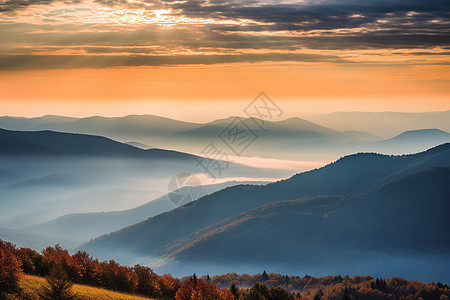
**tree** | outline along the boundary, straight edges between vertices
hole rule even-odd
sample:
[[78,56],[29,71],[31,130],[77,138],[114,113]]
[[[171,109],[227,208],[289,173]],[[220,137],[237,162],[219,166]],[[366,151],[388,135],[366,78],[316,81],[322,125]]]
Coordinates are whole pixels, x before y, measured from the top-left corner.
[[113,260],[108,261],[100,263],[101,269],[101,282],[104,287],[110,289],[127,293],[133,293],[136,291],[138,284],[138,280],[137,276],[130,267],[122,266]]
[[19,282],[23,275],[21,268],[21,263],[12,252],[5,248],[0,248],[0,292],[13,293],[19,291]]
[[279,287],[274,287],[274,286],[269,288],[269,299],[272,300],[294,300],[294,296],[287,291]]
[[140,294],[151,297],[156,297],[157,295],[157,284],[158,278],[157,274],[153,272],[151,268],[139,265],[135,265],[133,269],[138,278],[137,293]]
[[100,283],[100,275],[101,271],[100,264],[97,259],[93,259],[89,254],[84,251],[79,251],[73,255],[72,259],[78,271],[79,277],[79,282],[84,283],[82,284],[97,285],[97,287]]
[[342,299],[345,300],[351,300],[350,293],[348,287],[347,287],[343,290],[343,294]]
[[55,264],[60,264],[61,266],[67,274],[70,279],[74,281],[79,281],[81,276],[79,271],[75,263],[73,258],[69,254],[68,250],[64,249],[58,244],[53,247],[48,247],[42,251],[43,258],[42,259],[42,271],[45,275],[49,274],[51,270]]
[[269,278],[269,277],[265,270],[264,270],[262,275],[261,278],[264,282],[270,279]]
[[194,273],[194,276],[187,280],[180,288],[177,292],[175,296],[176,300],[201,300],[205,299],[224,300],[234,300],[235,298],[233,294],[229,290],[225,289],[219,289],[216,285],[197,278]]
[[244,295],[244,299],[247,300],[268,300],[270,296],[269,295],[269,290],[266,285],[257,283],[255,283],[251,289]]
[[292,295],[287,291],[281,288],[277,287],[273,287],[269,288],[265,285],[263,284],[255,283],[253,287],[244,295],[244,299],[247,300],[294,300],[294,296]]
[[72,289],[73,283],[68,280],[68,276],[61,264],[57,263],[52,268],[49,275],[46,279],[46,284],[43,288],[42,292],[40,293],[40,297],[45,300],[66,300],[75,299]]
[[175,296],[180,287],[180,281],[169,274],[164,274],[158,278],[157,286],[158,296],[160,298],[168,298],[173,299]]
[[319,289],[315,294],[313,299],[316,300],[320,300],[323,295],[323,293],[321,289]]
[[239,288],[235,287],[237,286],[233,284],[231,284],[230,289],[230,291],[233,295],[235,299],[239,299]]
[[33,275],[37,274],[41,275],[42,274],[37,273],[41,271],[40,264],[41,266],[42,257],[38,252],[29,248],[21,248],[16,251],[16,255],[20,260],[22,264],[21,269],[22,267],[23,272],[27,274],[33,274]]

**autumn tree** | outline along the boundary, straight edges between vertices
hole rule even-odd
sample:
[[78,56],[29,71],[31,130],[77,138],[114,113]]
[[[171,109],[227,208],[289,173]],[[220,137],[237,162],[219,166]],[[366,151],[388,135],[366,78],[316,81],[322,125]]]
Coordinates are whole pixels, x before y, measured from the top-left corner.
[[133,270],[137,277],[138,281],[137,288],[136,292],[139,294],[151,297],[156,297],[158,293],[157,292],[157,288],[158,274],[154,273],[152,269],[148,267],[139,265],[135,265]]
[[84,251],[79,251],[72,256],[73,262],[77,271],[79,278],[78,282],[85,284],[94,285],[100,285],[100,275],[101,271],[100,264],[97,259],[93,259],[89,254]]
[[53,247],[48,247],[42,251],[42,272],[45,274],[49,274],[52,269],[54,265],[59,264],[64,270],[67,274],[69,278],[74,281],[79,281],[81,276],[79,271],[73,259],[67,250],[63,248],[58,244]]
[[32,249],[28,248],[20,248],[16,250],[16,254],[17,258],[21,261],[22,265],[21,267],[24,273],[34,275],[44,275],[39,273],[42,271],[41,268],[42,256],[36,251]]
[[138,280],[137,275],[134,273],[132,268],[120,265],[113,260],[101,263],[101,279],[102,285],[106,288],[127,293],[133,293],[137,290]]
[[0,293],[6,292],[7,293],[13,293],[19,291],[19,282],[23,275],[21,268],[21,263],[16,257],[13,252],[5,248],[0,247]]
[[213,283],[209,283],[201,279],[198,279],[195,275],[187,280],[180,288],[177,292],[175,296],[176,300],[201,300],[205,299],[212,300],[234,300],[235,298],[233,294],[227,289],[220,289],[215,285]]
[[160,298],[170,298],[170,299],[174,298],[181,285],[179,280],[173,277],[169,274],[164,274],[158,278],[157,285],[157,290],[159,299]]

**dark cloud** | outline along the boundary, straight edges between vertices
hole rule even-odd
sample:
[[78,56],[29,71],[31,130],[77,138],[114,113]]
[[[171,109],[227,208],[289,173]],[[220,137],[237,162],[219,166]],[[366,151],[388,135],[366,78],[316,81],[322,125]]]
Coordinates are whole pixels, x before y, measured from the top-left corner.
[[[345,34],[297,35],[273,35],[245,34],[241,31],[229,30],[227,26],[208,25],[198,26],[194,25],[181,28],[175,28],[165,29],[162,35],[157,26],[146,26],[124,31],[119,28],[100,27],[93,25],[89,27],[83,26],[80,31],[72,25],[49,26],[23,25],[0,25],[0,36],[2,36],[2,45],[0,45],[0,53],[5,53],[2,48],[13,48],[20,44],[26,44],[33,45],[35,49],[50,46],[71,49],[84,49],[94,54],[97,49],[99,53],[114,52],[114,47],[141,47],[156,48],[170,52],[181,48],[196,51],[218,51],[265,50],[269,51],[282,50],[291,51],[305,49],[334,50],[388,49],[420,48],[445,47],[450,46],[450,32],[443,30],[437,30],[431,34],[421,28],[417,28],[414,34],[406,32],[402,29],[382,29],[369,32],[357,32]],[[143,49],[136,49],[129,52],[146,53]],[[105,48],[112,47],[110,51]]]
[[[389,1],[318,1],[306,3],[292,4],[265,4],[261,2],[257,5],[250,6],[244,1],[240,2],[224,1],[216,1],[213,5],[209,0],[207,5],[202,1],[187,1],[174,6],[181,9],[186,16],[217,17],[221,17],[235,19],[249,19],[261,22],[274,23],[279,26],[283,25],[288,27],[293,25],[297,25],[306,30],[319,29],[325,29],[348,28],[356,27],[371,23],[390,14],[390,17],[399,18],[405,18],[409,12],[413,11],[419,14],[413,17],[419,19],[448,18],[450,9],[450,2],[441,0],[421,1],[416,0],[408,1],[399,0]],[[360,15],[363,17],[355,17],[355,15]]]
[[[174,13],[189,17],[213,18],[227,20],[238,20],[245,19],[255,21],[259,24],[241,25],[210,25],[204,30],[214,30],[217,34],[235,32],[231,45],[239,43],[238,33],[243,32],[279,31],[280,30],[297,32],[328,31],[343,29],[350,31],[346,36],[336,33],[329,37],[324,32],[318,39],[302,38],[280,38],[280,43],[286,42],[288,47],[296,45],[307,47],[312,44],[321,49],[341,49],[355,47],[379,47],[398,48],[415,46],[420,47],[434,45],[445,46],[450,44],[447,32],[450,19],[450,0],[433,0],[429,1],[417,0],[396,0],[392,1],[382,0],[365,1],[357,0],[335,0],[292,3],[287,4],[261,1],[205,0],[170,1],[166,0],[144,0],[152,5],[150,9],[157,7],[173,8]],[[95,0],[101,3],[111,5],[123,5],[123,0]],[[242,42],[251,47],[252,37],[244,36]],[[352,32],[351,29],[367,28],[364,33]],[[344,45],[344,44],[351,41],[355,45]],[[334,47],[330,42],[337,43]]]
[[[200,0],[174,1],[162,0],[144,0],[145,3],[153,4],[147,8],[152,9],[159,7],[172,8],[181,15],[189,17],[195,17],[225,19],[247,19],[270,24],[272,29],[299,30],[329,30],[343,28],[353,28],[370,25],[381,19],[389,18],[392,23],[408,22],[419,23],[425,27],[431,26],[426,21],[437,19],[448,20],[450,13],[450,1],[444,0],[433,0],[429,1],[417,0],[406,1],[402,0],[389,1],[385,0],[361,1],[362,0],[344,1],[316,1],[293,3],[286,4],[261,1]],[[95,0],[106,5],[135,5],[135,3],[124,4],[123,0]]]
[[61,69],[84,68],[101,68],[131,66],[153,66],[176,65],[201,64],[205,65],[221,63],[253,62],[279,62],[283,61],[302,62],[320,62],[349,63],[348,61],[333,55],[301,54],[289,54],[267,53],[265,54],[218,55],[176,55],[172,56],[142,55],[137,56],[111,55],[9,55],[0,55],[0,70],[18,70],[41,69]]
[[[33,5],[47,5],[57,1],[58,0],[0,0],[0,12],[12,13],[13,12],[17,10],[23,9]],[[76,4],[81,3],[81,0],[66,0],[64,1],[58,1],[61,2],[71,4]]]
[[[448,27],[450,20],[450,1],[436,0],[425,1],[421,0],[375,0],[371,1],[339,0],[314,1],[284,4],[272,1],[196,0],[179,1],[173,0],[143,0],[148,6],[136,2],[130,3],[125,0],[94,0],[105,6],[121,8],[172,8],[172,14],[194,18],[199,17],[227,21],[254,20],[236,25],[231,22],[218,24],[184,24],[161,30],[158,24],[135,26],[104,24],[52,24],[40,25],[13,23],[0,23],[0,35],[2,39],[0,54],[27,54],[69,50],[85,52],[84,56],[50,56],[37,55],[1,56],[0,61],[2,69],[44,68],[46,62],[49,68],[62,68],[77,67],[76,63],[86,67],[106,67],[138,65],[209,64],[213,63],[275,61],[325,61],[337,63],[346,62],[337,56],[308,56],[296,54],[244,54],[256,50],[272,53],[279,51],[332,50],[396,49],[395,55],[448,55],[431,53],[430,48],[450,49],[450,34]],[[45,5],[59,0],[0,0],[0,12],[12,12],[33,5]],[[188,50],[197,53],[213,52],[218,55],[171,56],[170,54],[182,50]],[[88,54],[103,54],[124,53],[124,55],[91,56]],[[400,49],[417,49],[414,54],[406,54]],[[76,3],[81,0],[67,0],[66,3]],[[26,44],[29,48],[20,48]],[[132,54],[149,54],[144,56]]]

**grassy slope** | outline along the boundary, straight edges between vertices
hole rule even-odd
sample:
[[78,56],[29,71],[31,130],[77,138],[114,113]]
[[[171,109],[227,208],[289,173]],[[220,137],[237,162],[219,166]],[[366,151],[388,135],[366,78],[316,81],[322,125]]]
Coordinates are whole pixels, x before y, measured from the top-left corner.
[[[115,292],[100,288],[90,287],[92,286],[78,285],[77,284],[73,286],[73,291],[78,297],[78,299],[101,300],[126,300],[148,300],[148,298]],[[41,277],[35,276],[26,275],[21,283],[21,287],[23,291],[23,295],[26,296],[30,299],[38,299],[37,294],[40,289],[45,282],[45,279]]]

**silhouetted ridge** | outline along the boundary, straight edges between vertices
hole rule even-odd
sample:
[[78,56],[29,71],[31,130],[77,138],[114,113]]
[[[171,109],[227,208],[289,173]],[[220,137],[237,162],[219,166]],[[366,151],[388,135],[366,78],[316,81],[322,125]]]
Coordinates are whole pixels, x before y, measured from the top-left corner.
[[47,130],[43,131],[13,131],[0,129],[0,153],[14,155],[53,155],[57,154],[64,155],[90,155],[113,156],[120,156],[142,158],[154,158],[193,159],[193,155],[175,151],[158,149],[151,149],[145,150],[100,136],[82,134],[66,133],[51,131]]

